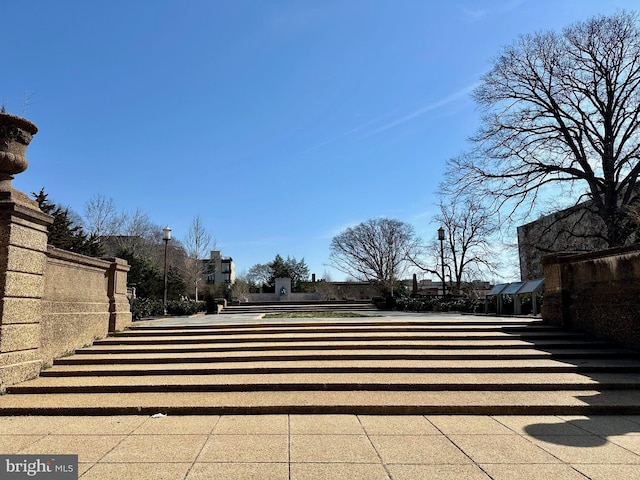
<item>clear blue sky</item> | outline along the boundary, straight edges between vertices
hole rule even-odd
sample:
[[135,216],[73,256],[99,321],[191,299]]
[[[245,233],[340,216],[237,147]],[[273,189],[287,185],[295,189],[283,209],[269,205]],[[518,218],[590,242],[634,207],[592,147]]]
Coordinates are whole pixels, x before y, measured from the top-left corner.
[[21,114],[26,91],[31,98],[24,114],[40,128],[28,151],[29,170],[17,176],[13,186],[28,193],[44,187],[52,200],[81,213],[85,202],[97,193],[113,199],[120,210],[142,209],[158,224],[171,226],[175,237],[184,238],[192,218],[199,213],[225,255],[233,257],[239,271],[271,260],[278,253],[304,259],[319,277],[328,269],[335,281],[343,276],[326,268],[331,238],[343,229],[373,217],[387,216],[411,223],[423,238],[435,238],[437,225],[429,224],[446,160],[464,150],[466,140],[478,126],[479,114],[468,94],[503,45],[512,43],[519,34],[562,27],[579,19],[636,7],[638,0],[223,0],[112,0],[106,1],[34,0],[3,2],[0,41],[3,51],[0,97],[11,113]]

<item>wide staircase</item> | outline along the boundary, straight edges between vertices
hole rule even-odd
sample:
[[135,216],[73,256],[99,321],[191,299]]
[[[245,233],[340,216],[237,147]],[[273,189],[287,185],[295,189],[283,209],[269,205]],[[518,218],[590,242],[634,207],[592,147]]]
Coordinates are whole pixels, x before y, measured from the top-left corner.
[[9,388],[7,395],[0,396],[0,414],[62,415],[99,414],[255,414],[278,413],[426,414],[640,414],[640,363],[636,352],[625,350],[583,334],[559,330],[532,319],[444,315],[389,316],[352,319],[270,320],[239,322],[215,320],[209,323],[167,326],[137,325],[58,360],[38,378]]
[[333,312],[343,312],[345,311],[368,314],[373,312],[377,313],[376,307],[369,301],[318,301],[313,303],[305,302],[249,302],[226,306],[223,313],[228,314],[253,314],[258,315],[268,313],[314,312],[332,311]]

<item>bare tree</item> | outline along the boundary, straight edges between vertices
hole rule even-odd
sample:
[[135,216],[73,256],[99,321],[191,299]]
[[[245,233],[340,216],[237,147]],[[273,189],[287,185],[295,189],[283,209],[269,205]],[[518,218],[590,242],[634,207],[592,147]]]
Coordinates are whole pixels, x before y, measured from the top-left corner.
[[408,256],[417,251],[419,243],[412,226],[398,220],[383,218],[367,220],[355,226],[348,228],[333,238],[330,247],[330,265],[339,270],[359,280],[379,283],[385,292],[392,294],[394,284],[404,274],[409,263]]
[[112,236],[119,234],[122,229],[124,222],[123,216],[119,214],[112,198],[108,198],[100,194],[96,194],[85,203],[84,208],[83,226],[88,233],[96,237]]
[[496,274],[499,266],[499,248],[503,244],[496,238],[499,228],[496,215],[475,196],[442,196],[439,205],[440,212],[433,217],[432,222],[443,228],[444,238],[442,244],[436,239],[420,248],[418,255],[408,255],[411,264],[422,271],[435,275],[444,284],[448,275],[455,291],[461,291],[463,282],[468,282],[485,277],[489,274]]
[[261,291],[264,286],[267,285],[272,277],[272,270],[268,264],[255,264],[249,269],[247,273],[246,278],[249,284],[253,289]]
[[184,242],[184,246],[187,254],[186,259],[186,269],[188,281],[194,289],[196,302],[199,298],[199,286],[202,282],[204,274],[207,268],[206,261],[212,245],[212,237],[203,224],[199,214],[192,219],[191,224]]
[[250,292],[250,286],[245,272],[243,271],[238,274],[235,281],[230,288],[231,294],[234,299],[242,301],[248,301],[248,296]]
[[585,193],[604,223],[609,246],[622,245],[634,229],[628,228],[627,207],[639,201],[637,183],[640,170],[640,34],[636,15],[623,12],[609,17],[601,16],[571,25],[560,34],[549,32],[523,36],[502,51],[474,93],[475,100],[484,110],[483,125],[472,139],[473,148],[469,153],[449,161],[449,171],[457,190],[492,195],[502,208],[508,204],[507,217],[524,206],[530,211],[548,187],[564,185]]
[[[160,264],[162,260],[157,246],[162,244],[162,227],[151,220],[148,215],[140,209],[137,209],[131,213],[123,212],[119,213],[116,221],[119,226],[119,232],[112,237],[111,242],[117,250],[125,249],[133,255],[153,258],[156,263]],[[179,242],[172,240],[171,242],[174,247],[177,247]]]
[[[162,244],[162,229],[159,225],[152,222],[148,215],[140,209],[130,212],[118,211],[113,199],[97,194],[85,203],[82,224],[91,236],[99,239],[107,255],[115,255],[124,250],[135,256],[153,257],[154,261],[160,262],[156,246]],[[172,241],[173,245],[177,246],[178,242]]]
[[470,281],[486,273],[496,274],[498,264],[497,252],[491,240],[499,228],[496,222],[496,216],[476,198],[468,197],[446,197],[439,202],[440,213],[434,217],[434,221],[441,225],[445,233],[445,259],[451,266],[452,278],[455,282],[455,288],[459,291],[463,281]]

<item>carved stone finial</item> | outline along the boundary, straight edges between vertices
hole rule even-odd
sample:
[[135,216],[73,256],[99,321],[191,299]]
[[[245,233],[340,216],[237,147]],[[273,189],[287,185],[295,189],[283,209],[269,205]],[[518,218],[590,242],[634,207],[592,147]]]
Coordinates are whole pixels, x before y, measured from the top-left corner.
[[13,176],[26,170],[28,165],[28,162],[25,155],[27,147],[31,140],[38,130],[35,124],[21,117],[9,114],[5,112],[0,112],[0,191],[10,189]]

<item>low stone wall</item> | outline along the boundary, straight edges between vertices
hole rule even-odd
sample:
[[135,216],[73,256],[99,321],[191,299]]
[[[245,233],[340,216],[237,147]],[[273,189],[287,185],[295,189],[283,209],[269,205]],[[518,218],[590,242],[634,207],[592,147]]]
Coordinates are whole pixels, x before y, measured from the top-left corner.
[[131,315],[126,294],[126,272],[130,269],[124,260],[114,259],[100,259],[88,257],[48,246],[44,276],[44,291],[41,307],[42,315],[41,319],[40,352],[41,358],[45,364],[50,364],[53,359],[68,354],[78,348],[91,344],[94,340],[106,337],[110,331],[121,330],[131,323]]
[[640,245],[635,245],[582,254],[555,254],[543,258],[542,263],[544,269],[546,289],[542,309],[542,318],[550,323],[555,325],[588,332],[599,338],[612,340],[628,348],[640,349]]
[[248,302],[313,302],[322,300],[320,294],[316,293],[289,293],[286,295],[279,295],[275,293],[251,293],[246,295]]

